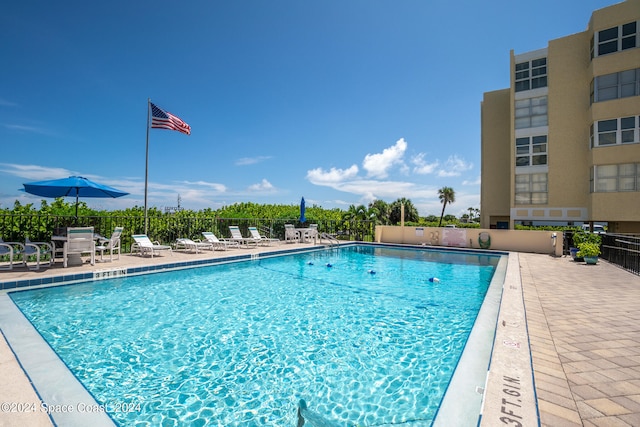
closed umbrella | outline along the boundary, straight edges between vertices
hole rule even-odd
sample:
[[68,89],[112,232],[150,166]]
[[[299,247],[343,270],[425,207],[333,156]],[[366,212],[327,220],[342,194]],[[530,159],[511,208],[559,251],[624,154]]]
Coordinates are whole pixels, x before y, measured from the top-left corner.
[[77,176],[71,176],[71,177],[53,180],[35,182],[23,184],[25,192],[44,197],[54,198],[67,196],[76,198],[75,216],[77,219],[78,213],[78,201],[79,197],[101,198],[114,198],[124,196],[129,193],[104,185],[96,183],[83,177]]
[[301,223],[306,222],[305,213],[305,201],[303,196],[300,203],[300,221]]

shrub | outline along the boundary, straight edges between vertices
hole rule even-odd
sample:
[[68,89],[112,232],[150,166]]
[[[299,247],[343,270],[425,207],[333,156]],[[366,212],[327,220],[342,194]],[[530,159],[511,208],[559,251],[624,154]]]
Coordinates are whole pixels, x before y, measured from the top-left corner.
[[600,245],[592,242],[583,242],[578,245],[578,251],[577,256],[582,258],[587,257],[591,257],[600,255]]
[[598,246],[601,244],[602,238],[599,234],[589,232],[581,231],[576,231],[573,235],[573,242],[575,247],[579,248],[582,243],[592,243]]

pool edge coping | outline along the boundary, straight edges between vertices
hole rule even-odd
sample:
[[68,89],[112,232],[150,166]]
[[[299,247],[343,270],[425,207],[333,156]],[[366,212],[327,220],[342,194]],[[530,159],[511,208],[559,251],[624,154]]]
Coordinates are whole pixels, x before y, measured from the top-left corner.
[[[448,387],[442,400],[432,426],[436,427],[467,426],[476,424],[480,418],[484,399],[484,390],[486,386],[487,371],[493,351],[496,326],[500,309],[504,284],[507,277],[506,273],[510,262],[509,255],[502,255],[496,268],[473,326]],[[465,403],[462,407],[459,402]]]

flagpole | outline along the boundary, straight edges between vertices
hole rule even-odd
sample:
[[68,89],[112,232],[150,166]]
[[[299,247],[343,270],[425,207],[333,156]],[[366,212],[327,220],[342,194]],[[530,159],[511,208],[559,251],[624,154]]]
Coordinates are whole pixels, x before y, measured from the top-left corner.
[[149,142],[150,116],[150,98],[148,98],[148,113],[147,118],[146,141],[146,150],[145,173],[145,178],[144,201],[144,234],[147,235],[148,233],[148,207],[147,203],[148,197],[148,164]]

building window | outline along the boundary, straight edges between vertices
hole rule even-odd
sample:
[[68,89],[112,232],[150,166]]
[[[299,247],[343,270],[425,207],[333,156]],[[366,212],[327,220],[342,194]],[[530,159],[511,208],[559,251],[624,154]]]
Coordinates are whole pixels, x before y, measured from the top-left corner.
[[517,92],[544,87],[547,87],[547,66],[546,57],[516,64],[515,69],[515,91]]
[[592,59],[594,55],[593,47],[597,44],[597,56],[604,55],[636,47],[638,46],[637,35],[637,22],[632,22],[600,31],[596,33],[597,40],[592,41]]
[[538,136],[517,138],[516,141],[516,166],[530,166],[547,165],[547,136],[545,135]]
[[594,183],[593,192],[617,192],[640,191],[640,163],[629,163],[627,164],[605,165],[598,165],[594,166]]
[[592,92],[592,103],[627,97],[636,96],[640,94],[640,68],[596,77],[594,80],[594,88]]
[[[597,121],[591,128],[591,136],[592,146],[598,147],[614,145],[636,143],[640,142],[640,116],[630,116],[621,118]],[[593,134],[596,132],[597,136]]]
[[544,97],[531,98],[515,101],[515,128],[518,129],[534,127],[545,126],[548,124],[547,117],[547,96],[542,96]]
[[547,173],[536,173],[532,174],[519,174],[515,176],[515,205],[541,204],[547,204],[548,200],[547,179]]

